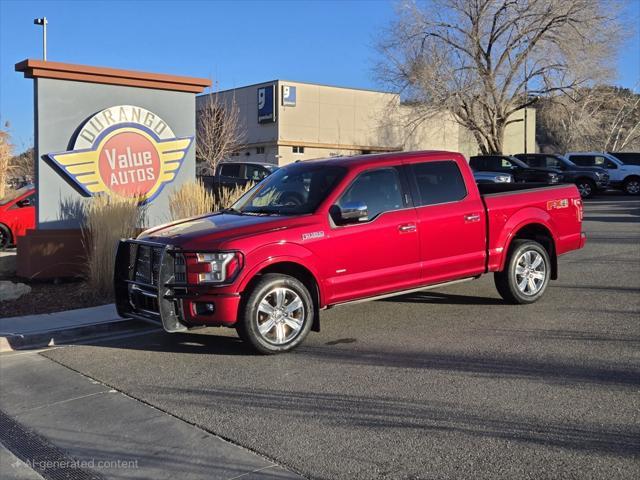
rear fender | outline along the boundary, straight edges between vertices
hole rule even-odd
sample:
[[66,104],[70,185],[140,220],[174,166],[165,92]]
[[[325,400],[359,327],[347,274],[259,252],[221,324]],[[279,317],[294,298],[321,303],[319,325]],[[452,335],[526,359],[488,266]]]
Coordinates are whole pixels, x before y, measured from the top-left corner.
[[[489,262],[489,271],[500,271],[504,269],[509,249],[512,241],[522,229],[530,225],[540,225],[546,228],[550,232],[555,250],[557,240],[554,234],[555,229],[553,224],[553,220],[548,212],[535,207],[527,207],[517,212],[509,218],[500,231],[495,240],[490,239]],[[549,252],[553,266],[556,265],[555,252]],[[558,270],[554,266],[554,271]]]

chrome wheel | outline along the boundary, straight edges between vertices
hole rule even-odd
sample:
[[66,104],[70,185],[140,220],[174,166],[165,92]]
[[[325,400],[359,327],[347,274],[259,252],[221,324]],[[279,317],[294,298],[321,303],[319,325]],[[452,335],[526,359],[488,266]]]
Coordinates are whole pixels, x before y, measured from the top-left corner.
[[635,195],[639,193],[640,193],[640,181],[636,180],[631,180],[626,183],[625,188],[625,189],[628,194]]
[[284,287],[276,287],[269,291],[261,300],[258,305],[256,316],[257,329],[261,337],[266,341],[274,345],[282,345],[288,343],[298,336],[303,327],[306,313],[303,301],[299,295],[292,289]]
[[547,268],[543,256],[539,253],[533,250],[527,250],[521,254],[516,263],[515,274],[516,285],[519,291],[523,294],[528,296],[532,296],[536,294],[541,290],[545,283]]
[[9,242],[10,238],[8,233],[1,225],[0,228],[0,250],[2,250],[6,248],[9,244]]
[[591,184],[587,183],[581,183],[577,185],[578,189],[581,197],[589,197],[592,193],[592,188]]

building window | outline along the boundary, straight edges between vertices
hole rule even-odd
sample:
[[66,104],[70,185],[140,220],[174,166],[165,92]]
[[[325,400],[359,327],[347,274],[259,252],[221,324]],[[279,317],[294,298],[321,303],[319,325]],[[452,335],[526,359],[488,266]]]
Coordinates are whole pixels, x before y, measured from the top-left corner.
[[256,154],[264,154],[265,152],[265,147],[261,146],[263,147],[256,147]]
[[293,153],[298,154],[303,154],[304,152],[304,148],[306,147],[300,146],[293,146],[292,149]]
[[239,152],[235,151],[237,152],[232,152],[231,155],[232,157],[239,156]]

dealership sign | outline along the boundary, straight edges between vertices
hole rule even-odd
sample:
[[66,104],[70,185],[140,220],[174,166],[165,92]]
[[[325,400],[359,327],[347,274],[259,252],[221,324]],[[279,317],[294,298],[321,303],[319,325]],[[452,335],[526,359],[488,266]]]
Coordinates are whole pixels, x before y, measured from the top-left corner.
[[276,105],[275,100],[275,85],[270,85],[268,86],[258,88],[257,92],[258,114],[258,123],[268,123],[275,122],[275,109]]
[[139,198],[142,204],[149,202],[158,195],[166,184],[174,180],[193,141],[193,136],[177,138],[167,123],[157,115],[143,108],[129,105],[121,105],[108,108],[97,113],[85,122],[75,140],[72,150],[58,153],[49,153],[46,157],[86,195],[90,196],[103,193],[131,198]]

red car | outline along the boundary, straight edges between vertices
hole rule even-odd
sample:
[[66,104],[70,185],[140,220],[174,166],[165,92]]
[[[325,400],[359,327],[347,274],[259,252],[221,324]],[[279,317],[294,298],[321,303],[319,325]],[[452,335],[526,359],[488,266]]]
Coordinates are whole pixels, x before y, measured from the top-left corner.
[[28,185],[13,191],[0,200],[0,251],[16,243],[19,236],[24,236],[27,230],[35,228],[35,197],[36,191],[33,185]]
[[[262,354],[288,351],[300,344],[310,330],[319,330],[319,312],[326,308],[431,288],[472,279],[493,271],[498,292],[507,302],[525,304],[537,301],[558,273],[558,256],[584,246],[586,236],[581,232],[582,202],[575,185],[486,184],[478,186],[463,155],[450,152],[417,152],[337,158],[296,163],[283,167],[262,181],[227,210],[154,228],[119,244],[115,268],[116,305],[121,316],[159,320],[167,332],[183,331],[200,325],[235,327],[241,337]],[[290,192],[302,193],[300,201],[287,201]]]

